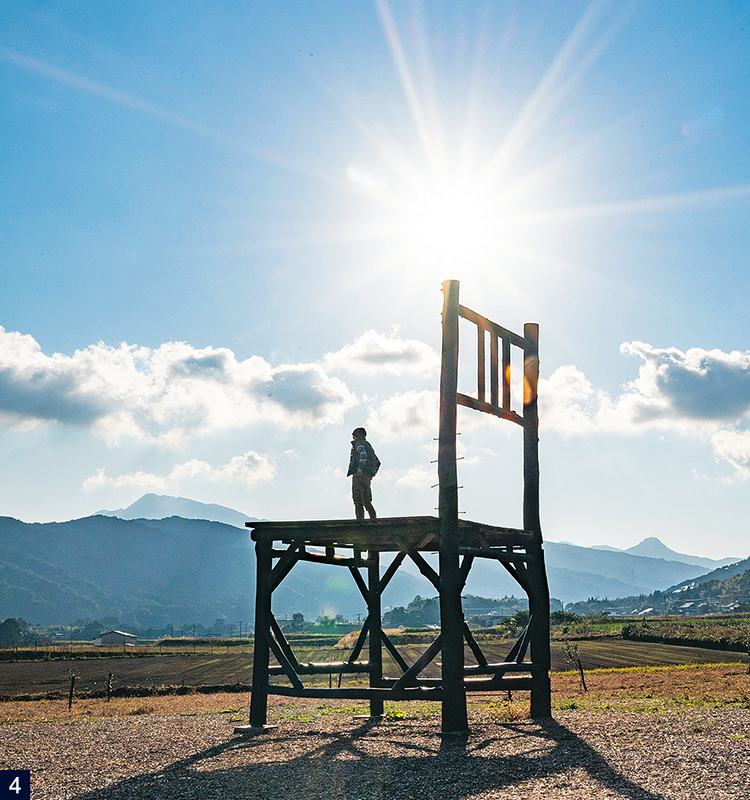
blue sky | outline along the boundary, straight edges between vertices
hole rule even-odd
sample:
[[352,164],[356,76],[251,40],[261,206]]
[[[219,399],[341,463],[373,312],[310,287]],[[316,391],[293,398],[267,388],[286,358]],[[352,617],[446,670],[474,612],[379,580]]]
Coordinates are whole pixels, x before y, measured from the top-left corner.
[[[679,551],[717,557],[747,557],[750,462],[750,272],[750,7],[741,2],[414,2],[279,2],[268,3],[6,2],[0,32],[0,246],[2,292],[0,348],[0,513],[32,522],[72,518],[127,505],[149,490],[228,505],[257,517],[281,519],[351,516],[346,466],[351,428],[364,423],[384,466],[373,487],[380,515],[433,514],[437,371],[443,279],[460,279],[462,303],[520,333],[526,320],[540,323],[542,524],[548,539],[626,547],[652,535]],[[474,414],[462,419],[461,505],[468,519],[520,525],[520,432],[511,424]]]

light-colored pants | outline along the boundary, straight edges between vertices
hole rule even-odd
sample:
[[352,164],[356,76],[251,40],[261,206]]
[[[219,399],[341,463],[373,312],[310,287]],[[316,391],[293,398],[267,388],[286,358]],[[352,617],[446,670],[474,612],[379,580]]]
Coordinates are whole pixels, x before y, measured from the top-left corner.
[[364,520],[364,513],[366,509],[371,519],[377,519],[376,512],[372,504],[372,499],[371,486],[372,476],[352,474],[352,496],[355,508],[356,520]]

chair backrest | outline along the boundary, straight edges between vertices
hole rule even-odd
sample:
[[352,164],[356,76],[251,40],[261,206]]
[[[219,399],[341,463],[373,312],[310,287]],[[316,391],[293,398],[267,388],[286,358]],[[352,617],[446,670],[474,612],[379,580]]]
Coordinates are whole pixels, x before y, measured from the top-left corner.
[[[444,298],[442,356],[440,391],[440,422],[438,472],[440,489],[439,517],[457,530],[458,520],[456,453],[456,425],[458,405],[493,415],[520,425],[524,430],[524,529],[532,531],[541,538],[539,515],[538,413],[537,398],[539,366],[538,351],[538,324],[526,323],[523,337],[459,304],[459,281],[450,280],[443,283]],[[459,317],[476,325],[477,369],[477,397],[458,393]],[[523,351],[523,414],[519,415],[511,407],[511,360],[512,346]],[[489,338],[489,387],[487,379],[487,342]]]

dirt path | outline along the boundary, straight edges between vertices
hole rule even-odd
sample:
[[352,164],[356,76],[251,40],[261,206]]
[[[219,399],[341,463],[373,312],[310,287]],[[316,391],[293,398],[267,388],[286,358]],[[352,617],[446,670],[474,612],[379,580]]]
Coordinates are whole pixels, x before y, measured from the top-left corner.
[[124,800],[128,798],[170,800],[240,797],[310,800],[504,800],[517,797],[546,798],[657,800],[745,800],[750,794],[750,714],[749,710],[692,708],[680,713],[562,712],[554,719],[539,723],[527,720],[495,722],[473,716],[469,737],[441,737],[438,719],[389,720],[373,725],[346,714],[323,715],[314,722],[289,720],[258,737],[237,737],[226,715],[143,715],[139,717],[5,725],[0,728],[0,768],[31,768],[34,800]]

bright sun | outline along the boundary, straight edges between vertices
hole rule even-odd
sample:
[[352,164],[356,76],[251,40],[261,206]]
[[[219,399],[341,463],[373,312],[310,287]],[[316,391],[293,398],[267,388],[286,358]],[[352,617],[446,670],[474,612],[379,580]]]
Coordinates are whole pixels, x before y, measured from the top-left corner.
[[433,262],[444,262],[456,266],[464,266],[486,255],[494,249],[502,219],[496,198],[485,192],[480,192],[470,186],[458,182],[444,184],[433,192],[414,197],[405,211],[402,222],[404,234],[412,243],[414,248],[421,252]]
[[414,271],[419,263],[442,275],[446,270],[456,277],[495,258],[508,232],[503,224],[508,212],[506,200],[494,187],[488,186],[479,178],[464,172],[456,177],[448,177],[448,165],[443,163],[440,176],[431,175],[428,167],[422,175],[415,174],[413,164],[391,163],[392,172],[390,181],[377,179],[361,168],[350,166],[346,174],[359,190],[380,206],[381,211],[371,219],[371,238],[387,238],[395,243],[404,263],[409,263]]

